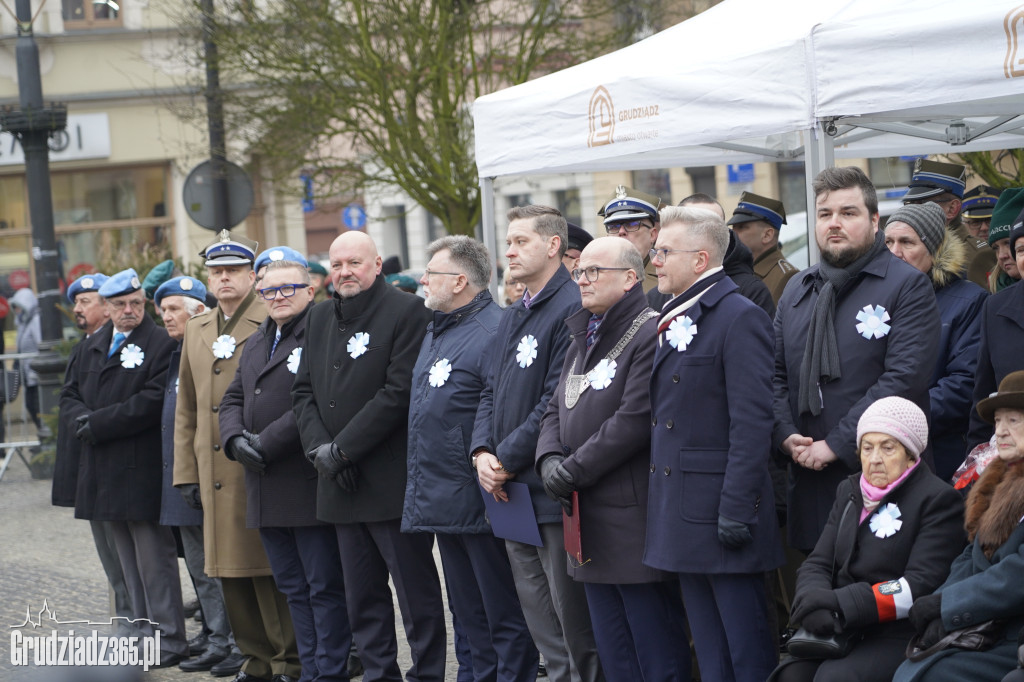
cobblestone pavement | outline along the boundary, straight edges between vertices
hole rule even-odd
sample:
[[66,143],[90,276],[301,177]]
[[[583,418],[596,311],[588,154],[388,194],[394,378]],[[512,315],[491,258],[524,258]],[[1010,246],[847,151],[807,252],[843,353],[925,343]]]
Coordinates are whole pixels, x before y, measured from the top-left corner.
[[[110,610],[109,589],[96,553],[88,523],[73,518],[73,510],[50,506],[51,480],[33,480],[26,466],[15,455],[0,483],[0,680],[7,682],[35,681],[80,682],[104,681],[187,682],[232,678],[213,678],[206,673],[183,673],[177,667],[143,672],[105,668],[72,671],[65,669],[27,667],[13,664],[11,646],[14,631],[29,632],[30,628],[18,628],[29,612],[34,619],[44,604],[54,611],[58,620],[106,621]],[[399,663],[404,672],[411,663],[396,603],[396,627],[399,637]],[[446,681],[456,680],[450,616],[446,611],[449,630]],[[183,563],[179,562],[185,600],[192,599],[195,595]],[[71,627],[79,634],[92,632],[94,626],[63,626],[59,628],[62,634]],[[189,618],[188,635],[198,634],[199,624]],[[95,628],[99,635],[111,634],[109,625]]]

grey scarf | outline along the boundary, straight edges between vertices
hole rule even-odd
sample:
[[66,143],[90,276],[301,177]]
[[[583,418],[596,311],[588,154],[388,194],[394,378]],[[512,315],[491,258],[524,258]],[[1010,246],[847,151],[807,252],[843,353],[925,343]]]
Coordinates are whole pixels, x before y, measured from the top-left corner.
[[842,375],[836,335],[834,316],[837,293],[879,253],[886,248],[883,230],[879,229],[876,233],[874,242],[869,250],[846,267],[837,268],[823,261],[819,265],[819,273],[824,283],[820,288],[811,318],[801,365],[798,401],[798,414],[809,413],[813,416],[819,416],[823,408],[819,384],[840,379]]

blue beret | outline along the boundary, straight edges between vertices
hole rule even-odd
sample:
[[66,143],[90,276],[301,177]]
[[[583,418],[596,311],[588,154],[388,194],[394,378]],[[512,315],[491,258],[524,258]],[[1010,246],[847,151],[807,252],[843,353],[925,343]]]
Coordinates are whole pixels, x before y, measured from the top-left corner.
[[966,166],[933,161],[925,159],[918,159],[915,163],[912,177],[907,194],[903,197],[903,201],[914,200],[919,200],[930,197],[935,197],[948,192],[954,195],[959,199],[963,198],[966,185]]
[[74,304],[76,296],[81,293],[90,292],[97,292],[109,278],[101,273],[94,273],[82,276],[71,283],[67,290],[67,297],[70,303]]
[[239,265],[252,265],[258,243],[240,236],[236,236],[227,230],[221,230],[216,241],[207,246],[200,255],[206,259],[204,264],[206,267]]
[[110,298],[132,293],[142,288],[138,275],[134,269],[130,268],[109,277],[105,283],[98,289],[98,293],[105,298]]
[[254,263],[254,270],[259,271],[263,266],[275,261],[290,261],[299,263],[304,267],[308,267],[308,262],[304,255],[292,248],[285,246],[276,246],[268,249],[259,254]]
[[169,280],[160,285],[157,289],[154,295],[154,300],[156,305],[160,305],[162,299],[168,296],[184,296],[192,298],[205,304],[207,291],[205,286],[197,279],[186,276],[180,276]]

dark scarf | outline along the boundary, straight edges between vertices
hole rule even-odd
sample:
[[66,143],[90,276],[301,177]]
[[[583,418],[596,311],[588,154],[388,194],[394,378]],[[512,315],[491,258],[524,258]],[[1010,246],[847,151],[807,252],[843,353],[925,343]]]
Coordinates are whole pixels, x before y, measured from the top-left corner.
[[798,414],[809,413],[814,416],[819,416],[823,408],[819,384],[840,379],[842,374],[834,321],[836,296],[850,280],[863,270],[868,263],[886,248],[883,230],[879,229],[869,250],[846,267],[837,268],[822,260],[819,265],[819,275],[824,283],[820,288],[811,318],[801,365],[798,401]]

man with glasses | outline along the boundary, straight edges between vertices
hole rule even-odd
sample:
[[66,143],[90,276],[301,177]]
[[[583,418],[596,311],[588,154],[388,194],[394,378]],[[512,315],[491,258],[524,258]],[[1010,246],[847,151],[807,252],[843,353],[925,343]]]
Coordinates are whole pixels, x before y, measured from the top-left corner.
[[582,307],[579,291],[561,261],[567,242],[567,222],[557,209],[532,204],[510,208],[505,253],[511,275],[526,286],[523,297],[504,310],[495,339],[494,357],[486,386],[481,394],[472,440],[472,459],[481,487],[500,501],[509,500],[503,486],[509,480],[527,484],[543,543],[541,547],[506,539],[505,544],[526,621],[537,647],[543,655],[551,681],[603,680],[584,592],[567,574],[562,523],[562,507],[546,495],[535,465],[540,420],[554,394],[569,341],[563,321]]
[[[564,322],[572,337],[554,397],[542,418],[536,466],[548,495],[563,504],[569,514],[578,513],[583,561],[569,560],[569,575],[584,586],[603,672],[609,681],[689,679],[691,667],[681,600],[669,582],[675,576],[643,565],[650,455],[650,380],[656,342],[657,314],[649,308],[642,289],[643,261],[633,246],[620,238],[598,238],[584,249],[574,274],[584,306]],[[579,503],[573,510],[573,494]]]
[[253,289],[256,243],[223,229],[202,254],[208,274],[208,290],[217,298],[218,306],[188,320],[180,360],[178,398],[175,415],[175,446],[174,483],[191,507],[204,510],[204,538],[207,575],[220,578],[228,619],[240,652],[248,657],[239,670],[230,657],[210,670],[216,676],[233,674],[232,667],[238,672],[236,682],[299,677],[301,670],[287,600],[277,588],[257,529],[246,527],[246,491],[243,465],[226,457],[222,449],[219,419],[220,403],[234,376],[248,339],[268,315]]
[[655,244],[658,233],[658,228],[660,199],[635,189],[619,185],[613,198],[604,205],[599,213],[604,219],[604,226],[607,234],[627,239],[634,247],[644,260],[645,266],[643,281],[643,287],[645,294],[659,286],[654,267],[649,261],[648,252]]
[[159,524],[162,477],[160,424],[164,381],[174,344],[164,329],[156,325],[145,311],[146,298],[136,271],[129,269],[113,275],[99,287],[98,294],[105,299],[112,324],[103,326],[85,341],[72,380],[65,386],[61,400],[62,415],[76,423],[76,436],[82,443],[75,503],[75,517],[109,522],[131,603],[134,635],[153,637],[156,627],[160,632],[160,668],[176,664],[189,656],[185,626],[175,541],[171,529]]
[[320,474],[317,481],[317,518],[332,525],[342,564],[349,622],[365,668],[366,680],[400,680],[393,600],[388,581],[390,576],[396,589],[412,657],[408,679],[438,681],[445,679],[446,633],[439,579],[432,553],[433,534],[399,532],[405,493],[409,403],[413,368],[430,316],[421,299],[386,283],[376,245],[367,234],[350,230],[337,237],[329,248],[331,276],[336,290],[332,301],[316,305],[308,314],[306,340],[292,390],[293,407],[304,451]]
[[705,210],[670,206],[662,210],[662,228],[652,260],[657,268],[660,290],[673,296],[660,313],[650,389],[652,437],[647,531],[643,562],[650,567],[677,574],[703,680],[765,680],[776,664],[777,652],[769,625],[764,573],[783,564],[769,471],[772,428],[773,341],[770,317],[759,307],[740,294],[737,286],[725,273],[722,264],[729,245],[729,230],[718,216]]
[[[970,236],[978,245],[978,254],[969,262],[968,278],[971,282],[987,278],[991,284],[992,273],[997,270],[998,255],[989,245],[988,240],[993,211],[998,201],[1001,190],[985,185],[979,185],[964,194],[961,217],[964,226]],[[992,287],[987,287],[988,292],[993,293]]]
[[245,344],[234,379],[224,394],[219,415],[221,439],[226,456],[244,466],[247,497],[246,526],[258,529],[278,587],[286,595],[292,618],[303,679],[343,680],[347,678],[347,661],[351,643],[340,560],[333,528],[316,520],[316,472],[304,455],[294,415],[290,393],[305,341],[306,321],[314,296],[305,260],[299,253],[280,247],[268,250],[265,264],[257,259],[262,276],[257,293],[269,315]]
[[488,292],[491,262],[485,246],[465,236],[449,236],[432,242],[426,250],[430,259],[420,282],[426,295],[425,306],[434,312],[413,371],[409,421],[408,475],[402,519],[403,533],[436,533],[449,599],[449,606],[471,649],[472,668],[464,671],[470,680],[532,681],[536,678],[538,657],[523,615],[504,543],[492,534],[468,452],[477,408],[490,367],[501,310]]

